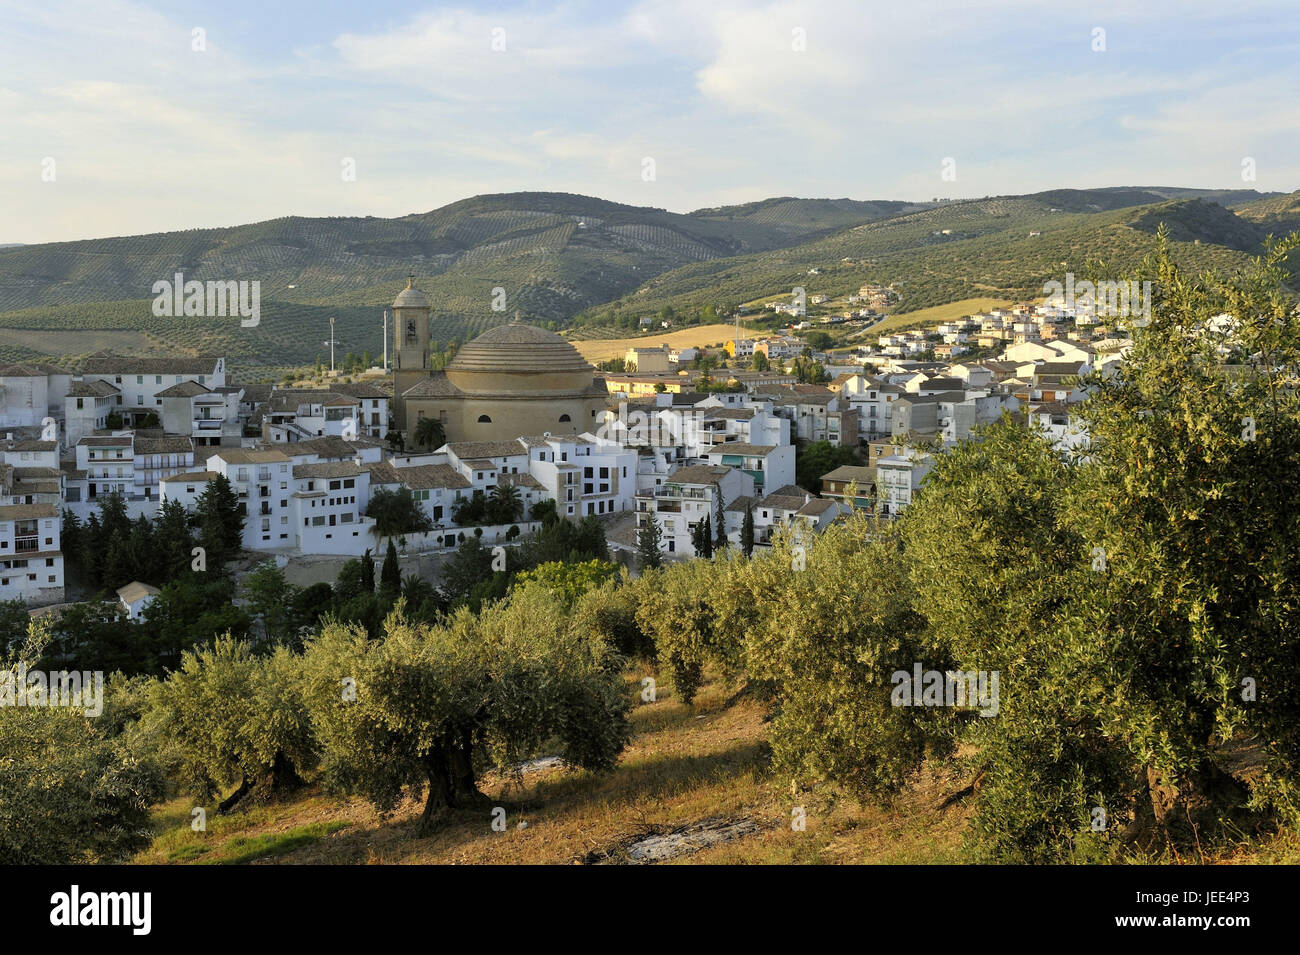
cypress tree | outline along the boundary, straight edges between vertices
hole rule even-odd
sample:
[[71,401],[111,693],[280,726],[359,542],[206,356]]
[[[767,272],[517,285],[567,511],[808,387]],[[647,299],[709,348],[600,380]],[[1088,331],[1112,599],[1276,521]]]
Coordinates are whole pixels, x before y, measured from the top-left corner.
[[401,575],[395,543],[389,538],[386,555],[380,572],[380,590],[391,598],[395,598],[401,590]]

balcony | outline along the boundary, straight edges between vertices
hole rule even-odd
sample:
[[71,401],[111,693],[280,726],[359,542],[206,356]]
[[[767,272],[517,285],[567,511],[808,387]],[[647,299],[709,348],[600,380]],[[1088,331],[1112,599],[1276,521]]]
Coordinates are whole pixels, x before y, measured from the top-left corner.
[[711,495],[701,489],[683,488],[679,486],[668,484],[661,487],[637,492],[637,497],[647,497],[677,499],[709,500]]

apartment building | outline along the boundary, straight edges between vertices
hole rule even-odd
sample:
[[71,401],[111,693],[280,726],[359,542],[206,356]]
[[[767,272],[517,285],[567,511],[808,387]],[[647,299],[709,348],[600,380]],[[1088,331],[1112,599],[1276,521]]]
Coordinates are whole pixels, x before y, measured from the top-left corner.
[[708,465],[737,468],[747,474],[753,481],[754,493],[761,494],[771,490],[793,484],[795,477],[795,449],[793,445],[768,446],[736,442],[730,442],[715,446],[701,456]]
[[[251,551],[293,547],[298,539],[290,502],[296,490],[292,458],[279,449],[263,449],[223,448],[208,458],[206,471],[226,476],[244,509],[245,519],[243,546]],[[191,487],[198,487],[199,481],[196,475],[189,475],[192,479],[183,483],[168,481],[159,485],[168,493]]]
[[0,505],[0,600],[19,600],[32,605],[58,603],[64,600],[64,562],[60,547],[61,520],[58,506],[49,503]]
[[678,469],[661,486],[637,491],[636,496],[637,528],[644,527],[652,518],[658,522],[662,533],[660,548],[663,553],[693,555],[692,536],[697,524],[707,517],[712,519],[716,512],[716,501],[721,500],[723,508],[738,497],[754,495],[753,478],[745,472],[734,468],[708,465],[694,465]]
[[876,463],[877,514],[881,517],[890,518],[898,516],[912,503],[924,480],[934,465],[933,455],[922,452],[910,452],[882,457]]
[[118,412],[127,426],[148,426],[152,414],[161,422],[163,411],[162,392],[175,385],[191,381],[211,391],[226,387],[226,363],[224,357],[168,358],[146,358],[123,356],[93,356],[84,363],[81,379],[86,384],[97,382],[113,386],[115,392],[112,410]]

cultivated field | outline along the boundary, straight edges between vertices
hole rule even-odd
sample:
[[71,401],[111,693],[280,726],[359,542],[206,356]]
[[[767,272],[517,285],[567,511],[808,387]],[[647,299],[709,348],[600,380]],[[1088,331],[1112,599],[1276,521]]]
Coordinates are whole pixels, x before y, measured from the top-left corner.
[[882,333],[902,329],[929,327],[997,307],[1008,307],[1014,303],[1004,299],[986,298],[969,298],[954,302],[896,315],[890,315],[870,328],[871,333]]
[[661,330],[661,334],[651,334],[625,338],[590,340],[585,341],[575,339],[571,342],[588,361],[596,362],[623,356],[630,347],[652,347],[666,343],[675,350],[685,347],[700,347],[725,343],[735,335],[735,327],[731,324],[718,323],[693,327],[677,331]]

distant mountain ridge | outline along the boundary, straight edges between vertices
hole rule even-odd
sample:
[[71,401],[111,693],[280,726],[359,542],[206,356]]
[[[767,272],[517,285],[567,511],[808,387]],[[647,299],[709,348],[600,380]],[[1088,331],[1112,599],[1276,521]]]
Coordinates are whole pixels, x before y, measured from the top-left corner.
[[[869,281],[894,282],[904,289],[904,309],[978,296],[1027,294],[1066,264],[1080,272],[1092,257],[1122,263],[1141,255],[1161,221],[1169,224],[1172,238],[1205,264],[1231,264],[1258,248],[1266,233],[1300,220],[1297,194],[1162,187],[1108,187],[942,202],[873,201],[784,197],[680,213],[566,193],[534,192],[483,195],[398,218],[356,217],[288,217],[241,226],[0,248],[0,358],[13,361],[123,347],[154,355],[218,349],[243,364],[272,368],[311,362],[320,352],[328,317],[337,317],[338,338],[348,350],[381,352],[381,313],[411,273],[435,304],[434,335],[440,341],[463,340],[520,312],[528,321],[557,323],[709,304],[729,306],[803,286],[838,294]],[[180,271],[190,280],[260,280],[263,318],[260,328],[242,330],[213,319],[160,319],[150,314],[151,285]]]

